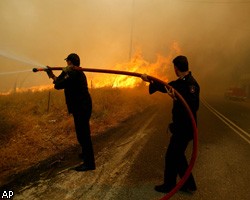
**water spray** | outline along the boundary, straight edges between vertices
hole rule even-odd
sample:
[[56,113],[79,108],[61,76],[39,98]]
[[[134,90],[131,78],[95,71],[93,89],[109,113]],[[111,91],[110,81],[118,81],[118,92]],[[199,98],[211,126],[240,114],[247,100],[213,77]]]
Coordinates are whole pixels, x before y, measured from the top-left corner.
[[8,53],[2,50],[0,50],[0,56],[10,59],[23,63],[29,65],[38,66],[42,67],[40,66],[44,66],[42,64],[35,61],[31,60],[27,58],[21,57],[8,52]]
[[[27,58],[22,57],[14,55],[14,54],[4,52],[3,50],[0,50],[0,56],[3,57],[13,60],[23,63],[27,65],[36,66],[43,66],[43,65],[35,61],[31,60]],[[12,71],[6,72],[0,72],[0,75],[6,75],[22,73],[27,72],[31,72],[30,68],[25,70]]]
[[[193,129],[193,150],[189,165],[184,175],[172,190],[168,193],[162,198],[159,200],[167,200],[175,194],[182,186],[186,181],[191,173],[192,170],[197,156],[198,146],[198,132],[193,114],[190,108],[184,98],[181,96],[179,92],[175,90],[169,85],[165,82],[159,79],[152,76],[147,75],[148,80],[160,83],[164,85],[167,91],[169,91],[174,92],[174,96],[170,94],[171,98],[177,97],[175,98],[179,99],[186,109],[190,117]],[[74,67],[74,70],[76,70],[88,72],[100,73],[115,74],[131,76],[137,77],[141,78],[143,74],[135,72],[122,71],[116,70],[100,69],[92,68],[88,68]],[[46,71],[44,70],[48,69],[47,67],[43,68],[33,68],[33,72]],[[61,70],[64,68],[62,67],[50,67],[48,68],[52,70]]]

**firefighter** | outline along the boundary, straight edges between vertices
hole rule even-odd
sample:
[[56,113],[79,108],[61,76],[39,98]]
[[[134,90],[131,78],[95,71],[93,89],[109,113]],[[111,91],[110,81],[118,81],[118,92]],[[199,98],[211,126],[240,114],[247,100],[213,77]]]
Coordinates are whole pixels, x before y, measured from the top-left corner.
[[69,114],[73,114],[75,128],[77,139],[82,149],[82,153],[78,155],[83,160],[83,164],[82,164],[74,168],[77,171],[82,171],[95,170],[95,162],[93,148],[90,133],[91,135],[89,121],[91,116],[92,110],[92,102],[91,97],[88,90],[87,81],[85,74],[81,71],[77,70],[80,65],[80,59],[78,55],[74,53],[72,53],[65,59],[67,63],[67,67],[63,68],[62,73],[57,77],[53,74],[52,70],[48,67],[46,71],[49,77],[53,79],[54,87],[56,90],[64,89],[65,98]]
[[[158,192],[168,193],[175,187],[176,183],[177,176],[183,177],[188,167],[187,158],[186,160],[185,151],[189,143],[193,138],[193,130],[190,118],[183,104],[177,99],[173,99],[172,118],[172,123],[169,124],[168,128],[172,134],[170,140],[169,146],[165,155],[165,161],[164,180],[163,184],[155,186],[155,190]],[[197,124],[197,113],[199,106],[199,96],[200,90],[199,86],[197,82],[194,78],[189,70],[188,61],[185,56],[177,56],[173,61],[175,73],[177,75],[178,79],[169,83],[170,86],[181,94],[188,104],[194,116],[196,122]],[[197,190],[196,184],[194,178],[192,174],[191,174],[180,190],[187,192],[193,192]],[[149,93],[152,94],[157,91],[167,93],[167,89],[163,85],[153,81],[150,81],[149,89]],[[144,81],[149,81],[146,74],[141,76]]]

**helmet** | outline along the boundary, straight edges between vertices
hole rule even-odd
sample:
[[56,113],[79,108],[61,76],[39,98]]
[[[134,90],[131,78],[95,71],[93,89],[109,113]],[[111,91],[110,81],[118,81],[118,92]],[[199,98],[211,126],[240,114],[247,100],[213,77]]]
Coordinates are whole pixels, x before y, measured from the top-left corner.
[[72,53],[68,55],[67,58],[64,59],[67,61],[71,61],[71,62],[74,66],[78,66],[79,68],[80,64],[80,58],[77,54],[73,53]]

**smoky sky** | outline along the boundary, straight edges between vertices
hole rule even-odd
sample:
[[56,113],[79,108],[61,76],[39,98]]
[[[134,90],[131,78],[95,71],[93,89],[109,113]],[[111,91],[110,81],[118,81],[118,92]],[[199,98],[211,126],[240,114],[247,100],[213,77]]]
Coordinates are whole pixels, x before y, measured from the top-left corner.
[[[135,48],[140,48],[145,58],[153,62],[158,54],[166,56],[169,48],[173,42],[178,42],[183,55],[188,57],[191,70],[204,87],[226,87],[231,84],[236,84],[242,74],[250,73],[249,67],[250,61],[248,54],[249,50],[250,16],[250,1],[243,0],[134,0],[23,0],[0,0],[0,23],[1,27],[0,38],[0,73],[14,71],[26,70],[32,68],[28,63],[34,63],[38,65],[65,66],[64,58],[70,53],[74,52],[79,54],[81,58],[81,66],[86,67],[111,68],[115,64],[125,62],[129,60],[130,49],[134,54]],[[9,90],[15,86],[24,87],[51,83],[44,73],[36,74],[29,72],[14,74],[0,75],[0,91]],[[20,59],[28,62],[20,62]],[[15,60],[12,58],[20,58]]]

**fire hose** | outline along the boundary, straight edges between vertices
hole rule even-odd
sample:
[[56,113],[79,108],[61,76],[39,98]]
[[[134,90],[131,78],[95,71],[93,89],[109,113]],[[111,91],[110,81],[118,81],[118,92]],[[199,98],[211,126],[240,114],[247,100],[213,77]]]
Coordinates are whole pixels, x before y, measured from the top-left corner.
[[[163,197],[159,200],[167,200],[175,194],[182,186],[186,181],[191,173],[192,170],[197,156],[198,147],[198,132],[193,114],[190,108],[185,100],[180,94],[179,92],[175,90],[169,85],[165,82],[159,79],[149,75],[147,75],[147,80],[152,81],[160,83],[164,85],[167,91],[171,91],[172,95],[171,94],[169,95],[173,98],[177,97],[181,102],[184,106],[190,117],[193,129],[193,149],[192,154],[189,165],[184,175],[179,181],[173,189]],[[116,70],[101,69],[91,68],[86,68],[76,67],[75,70],[78,70],[88,72],[101,73],[114,74],[132,76],[141,78],[143,74],[135,72],[122,71]],[[49,68],[33,68],[33,72],[44,71]],[[61,70],[64,68],[62,67],[50,67],[51,70]]]

